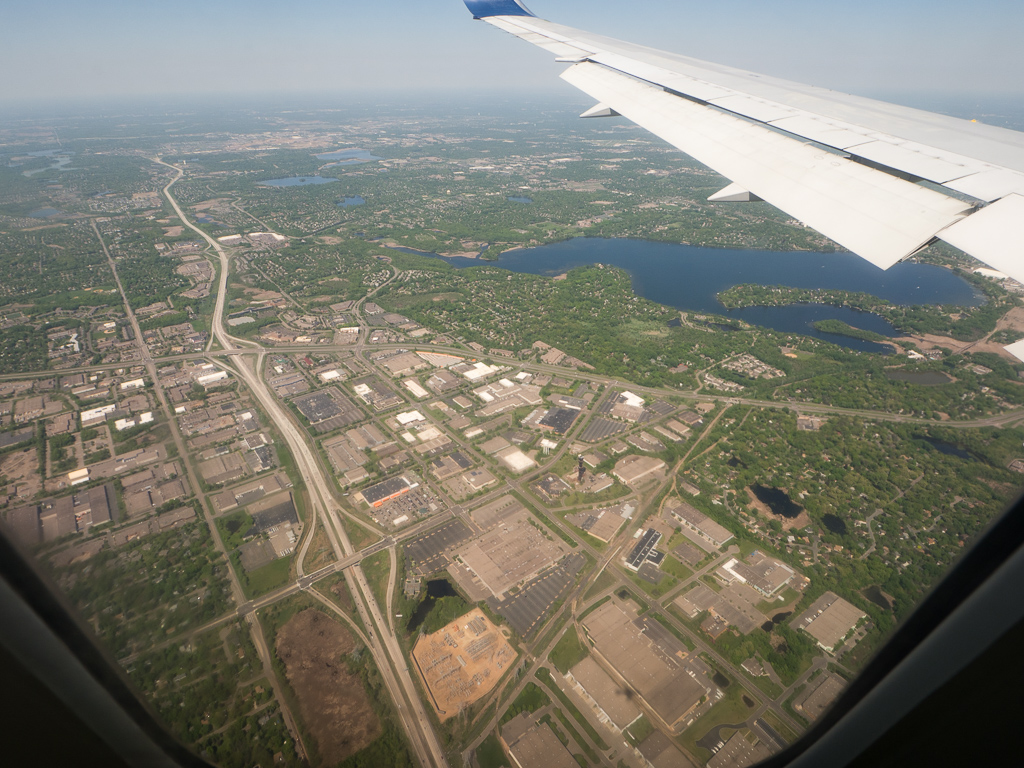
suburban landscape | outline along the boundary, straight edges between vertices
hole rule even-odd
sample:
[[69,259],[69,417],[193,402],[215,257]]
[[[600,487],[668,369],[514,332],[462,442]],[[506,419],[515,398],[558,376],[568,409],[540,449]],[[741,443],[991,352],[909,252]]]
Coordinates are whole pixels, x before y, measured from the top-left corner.
[[[715,292],[716,313],[644,299],[642,265],[628,271],[596,259],[553,269],[505,269],[518,254],[573,240],[814,254],[840,260],[829,241],[764,203],[707,203],[725,180],[622,121],[585,121],[527,103],[500,113],[410,105],[138,117],[128,114],[0,121],[0,527],[74,606],[83,625],[182,743],[217,766],[746,767],[782,749],[816,722],[977,535],[1018,493],[1024,479],[1024,366],[1002,347],[1024,337],[1024,288],[943,245],[914,258],[929,279],[954,281],[968,301],[902,304],[867,292],[739,280]],[[740,319],[739,310],[842,308],[798,333]],[[855,325],[859,318],[886,321],[886,333]]]

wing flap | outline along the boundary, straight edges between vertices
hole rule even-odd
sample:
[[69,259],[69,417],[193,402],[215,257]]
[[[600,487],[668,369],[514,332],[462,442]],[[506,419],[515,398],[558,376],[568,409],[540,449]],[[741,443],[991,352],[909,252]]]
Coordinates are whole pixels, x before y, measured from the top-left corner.
[[975,173],[981,165],[972,166],[958,162],[949,157],[942,157],[934,152],[928,152],[927,148],[908,144],[897,144],[884,139],[864,143],[848,149],[849,153],[887,167],[897,169],[906,173],[941,184]]
[[987,202],[992,202],[1012,193],[1024,194],[1024,174],[1005,169],[988,166],[981,172],[948,182],[945,186],[949,188]]
[[1010,194],[939,233],[939,238],[1017,280],[1024,283],[1024,195]]
[[819,117],[807,115],[798,115],[773,121],[772,125],[793,134],[838,150],[846,150],[852,147],[870,142],[875,140],[867,131]]
[[680,98],[657,87],[589,62],[574,65],[561,75],[567,81],[743,187],[883,269],[912,254],[930,241],[936,233],[959,219],[970,208],[965,203],[793,139],[768,128],[699,103]]
[[797,111],[779,104],[762,99],[735,94],[724,97],[711,99],[709,103],[715,106],[760,122],[767,123],[798,115]]

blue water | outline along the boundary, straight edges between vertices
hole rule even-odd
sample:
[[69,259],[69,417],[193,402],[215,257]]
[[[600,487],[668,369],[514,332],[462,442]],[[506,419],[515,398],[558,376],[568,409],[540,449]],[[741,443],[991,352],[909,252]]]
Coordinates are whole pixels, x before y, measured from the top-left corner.
[[57,209],[47,207],[49,208],[44,208],[38,209],[29,213],[28,216],[32,218],[46,218],[62,213]]
[[380,160],[384,158],[375,156],[365,150],[359,149],[349,149],[345,150],[340,150],[314,155],[318,160],[356,160],[365,161]]
[[227,225],[224,224],[217,221],[208,215],[204,214],[197,214],[196,219],[198,223],[206,224],[210,224],[217,227],[222,228],[227,228]]
[[314,157],[320,160],[337,160],[322,167],[323,168],[358,165],[378,160],[384,159],[374,155],[365,150],[359,149],[350,149],[346,150],[340,150],[319,154]]
[[936,450],[944,454],[967,460],[974,460],[974,457],[966,450],[960,446],[927,436],[917,436],[917,438],[923,441]]
[[353,207],[365,204],[365,199],[358,195],[353,197],[345,197],[336,204],[340,207]]
[[332,177],[323,177],[316,175],[310,176],[285,178],[262,181],[257,183],[265,186],[282,187],[308,186],[332,183],[340,180]]
[[512,202],[515,202],[525,204],[532,204],[533,200],[529,197],[509,196],[507,199]]
[[[716,314],[781,331],[814,337],[856,350],[880,352],[890,349],[885,345],[820,332],[811,326],[814,321],[834,319],[891,337],[897,335],[895,329],[881,317],[847,308],[818,304],[808,304],[779,307],[753,307],[726,311],[716,298],[718,293],[736,284],[748,283],[865,292],[901,305],[934,304],[980,305],[985,298],[968,283],[944,268],[924,264],[900,263],[885,272],[851,253],[778,252],[708,248],[628,239],[578,238],[569,241],[503,253],[494,265],[516,272],[554,276],[576,267],[599,263],[620,267],[630,274],[634,291],[644,298],[688,312]],[[437,256],[458,268],[481,266],[478,259]]]
[[67,171],[79,169],[69,167],[75,153],[60,149],[52,149],[29,152],[27,155],[38,158],[47,158],[55,161],[49,167],[21,172],[27,177],[53,170]]

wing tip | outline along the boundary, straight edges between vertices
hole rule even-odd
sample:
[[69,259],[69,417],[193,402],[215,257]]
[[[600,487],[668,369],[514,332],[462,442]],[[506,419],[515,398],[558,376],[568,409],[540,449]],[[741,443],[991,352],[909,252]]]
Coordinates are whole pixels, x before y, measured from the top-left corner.
[[1024,339],[1004,347],[1005,350],[1019,360],[1024,362]]
[[494,16],[521,16],[536,17],[536,15],[527,9],[520,0],[463,0],[466,6],[476,20]]

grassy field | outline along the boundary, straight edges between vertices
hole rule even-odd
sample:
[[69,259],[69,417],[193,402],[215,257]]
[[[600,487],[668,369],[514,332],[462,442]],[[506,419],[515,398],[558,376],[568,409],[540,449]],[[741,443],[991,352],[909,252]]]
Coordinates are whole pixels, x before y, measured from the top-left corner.
[[388,550],[383,550],[361,561],[361,565],[368,579],[376,601],[381,606],[386,606],[386,592],[390,566]]
[[289,578],[291,562],[291,557],[281,557],[267,565],[249,572],[245,576],[246,591],[249,598],[257,597],[287,584]]
[[510,768],[510,765],[496,735],[492,733],[483,740],[476,750],[476,761],[480,768]]
[[622,732],[633,746],[637,746],[645,740],[655,729],[653,725],[645,715],[641,715],[638,719]]
[[549,655],[549,659],[558,671],[564,674],[570,669],[589,655],[589,650],[580,640],[575,628],[571,627],[562,637]]
[[500,722],[501,726],[523,712],[533,713],[550,704],[550,699],[543,689],[530,681],[524,688],[502,717]]
[[353,521],[342,515],[341,518],[343,526],[355,550],[360,550],[379,540],[379,536],[366,529],[363,525]]
[[766,676],[750,677],[750,681],[755,685],[768,697],[773,700],[777,698],[783,693],[784,689]]
[[670,555],[666,556],[661,566],[662,571],[680,580],[684,580],[689,578],[693,575],[693,571],[688,567],[680,562],[674,557]]
[[636,587],[650,597],[654,599],[658,599],[662,597],[678,585],[678,580],[670,575],[666,572],[662,572],[662,578],[658,584],[654,584],[630,572],[627,575]]
[[309,547],[304,565],[306,573],[312,573],[337,560],[324,526],[320,523],[317,527]]
[[751,711],[742,700],[744,689],[739,685],[734,683],[725,689],[723,698],[717,703],[691,727],[686,729],[678,739],[680,744],[703,763],[712,758],[712,753],[697,746],[696,742],[716,726],[723,724],[744,722],[749,716]]
[[584,601],[590,600],[615,584],[617,579],[614,573],[607,569],[605,569],[590,588],[587,591],[584,597]]

